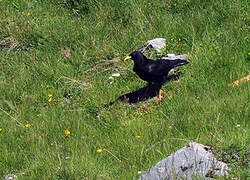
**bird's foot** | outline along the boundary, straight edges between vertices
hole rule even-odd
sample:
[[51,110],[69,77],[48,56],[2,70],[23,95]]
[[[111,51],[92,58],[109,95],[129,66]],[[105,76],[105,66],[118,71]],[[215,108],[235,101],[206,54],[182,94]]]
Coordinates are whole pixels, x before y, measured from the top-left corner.
[[154,100],[157,101],[157,102],[162,100],[163,96],[158,96],[160,97],[155,97]]

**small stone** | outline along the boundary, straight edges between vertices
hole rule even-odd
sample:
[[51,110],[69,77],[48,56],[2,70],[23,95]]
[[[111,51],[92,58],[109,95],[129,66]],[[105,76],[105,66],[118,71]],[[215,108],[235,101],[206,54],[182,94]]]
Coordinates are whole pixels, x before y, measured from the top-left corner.
[[9,174],[5,176],[4,179],[5,180],[9,180],[17,178],[17,176],[13,174]]

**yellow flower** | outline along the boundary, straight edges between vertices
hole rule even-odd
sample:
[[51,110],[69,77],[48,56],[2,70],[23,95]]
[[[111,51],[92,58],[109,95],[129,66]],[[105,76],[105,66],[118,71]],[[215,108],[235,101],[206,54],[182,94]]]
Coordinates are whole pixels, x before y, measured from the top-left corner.
[[18,29],[20,27],[16,25],[15,28]]
[[144,115],[142,114],[144,113],[139,113],[140,116]]
[[46,85],[46,88],[49,88],[49,85]]
[[97,152],[100,153],[102,152],[102,149],[98,149]]
[[247,54],[250,55],[250,52]]
[[177,6],[177,3],[172,4],[175,6]]
[[37,114],[37,117],[40,117],[41,115],[42,114]]
[[2,128],[0,128],[0,133],[2,130]]
[[135,137],[138,139],[140,139],[142,137],[138,135],[138,136]]
[[28,14],[27,12],[27,16],[30,16],[31,15],[30,11]]
[[48,98],[48,102],[51,102],[52,100],[52,94],[48,94],[49,100]]
[[65,130],[64,132],[66,135],[70,135],[70,131],[69,130]]
[[25,127],[28,128],[32,125],[30,124],[26,124]]

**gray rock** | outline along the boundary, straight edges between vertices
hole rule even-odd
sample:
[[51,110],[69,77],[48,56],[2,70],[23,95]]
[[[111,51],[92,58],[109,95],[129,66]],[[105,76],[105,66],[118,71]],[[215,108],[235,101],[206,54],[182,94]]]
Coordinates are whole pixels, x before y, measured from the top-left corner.
[[17,178],[17,176],[13,174],[9,174],[5,176],[4,179],[5,180],[9,180]]
[[164,38],[157,38],[150,40],[146,43],[148,43],[148,46],[152,46],[152,48],[153,48],[158,52],[160,52],[162,48],[166,48],[166,39]]
[[186,60],[188,58],[188,54],[177,55],[173,54],[167,54],[167,56],[166,57],[162,57],[161,59],[165,59],[172,60],[179,59]]
[[[137,49],[137,51],[139,51],[143,53],[148,50],[152,48],[154,48],[158,53],[159,51],[160,53],[161,49],[166,48],[166,39],[164,38],[157,38],[150,40],[146,43],[148,44]],[[188,54],[177,55],[173,54],[167,54],[167,56],[165,57],[160,57],[163,59],[173,60],[178,59],[186,60],[188,56]]]
[[180,149],[166,158],[157,163],[155,166],[150,168],[144,172],[138,180],[147,180],[178,179],[212,179],[215,175],[219,176],[223,176],[228,175],[229,168],[228,168],[227,164],[217,160],[211,152],[209,147],[194,142],[190,142],[187,146]]

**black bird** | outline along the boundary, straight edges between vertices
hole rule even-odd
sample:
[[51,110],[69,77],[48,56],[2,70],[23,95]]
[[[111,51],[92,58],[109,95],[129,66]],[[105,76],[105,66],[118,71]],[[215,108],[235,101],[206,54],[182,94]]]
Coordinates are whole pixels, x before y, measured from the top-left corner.
[[[153,83],[158,84],[160,88],[159,91],[159,97],[155,99],[157,100],[161,100],[162,99],[161,92],[161,88],[163,84],[167,81],[168,74],[170,70],[178,66],[181,66],[189,63],[188,61],[179,59],[172,60],[162,59],[154,60],[148,59],[144,56],[142,52],[138,51],[134,51],[128,56],[123,60],[125,61],[131,58],[134,62],[134,66],[133,70],[142,80],[147,81],[150,85]],[[144,94],[146,94],[148,89],[146,89]]]

